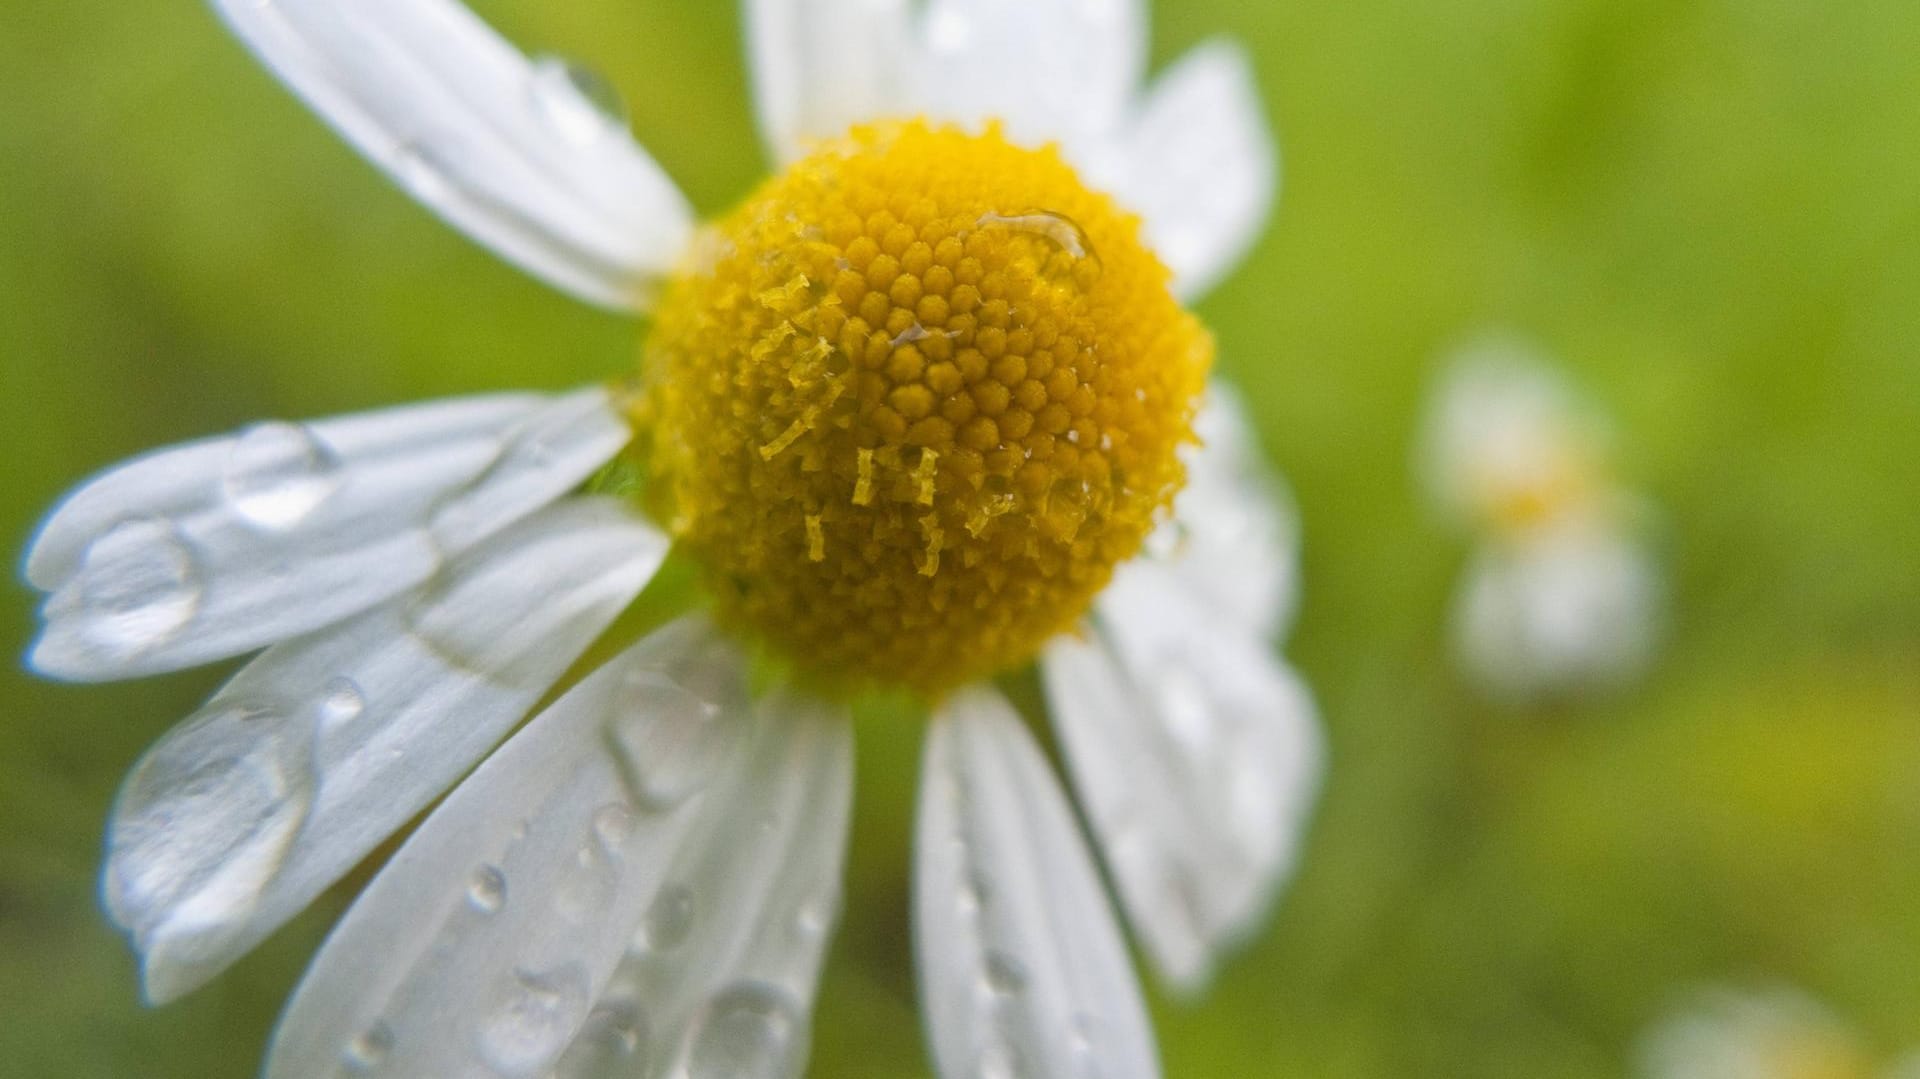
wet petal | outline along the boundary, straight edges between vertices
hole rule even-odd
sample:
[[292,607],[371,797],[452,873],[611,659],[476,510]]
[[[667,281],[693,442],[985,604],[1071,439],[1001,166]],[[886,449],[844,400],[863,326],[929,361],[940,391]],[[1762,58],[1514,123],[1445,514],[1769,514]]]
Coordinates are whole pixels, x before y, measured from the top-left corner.
[[918,103],[933,117],[966,122],[1002,120],[1017,139],[1034,144],[1060,141],[1072,151],[1118,131],[1131,107],[1144,65],[1147,37],[1145,5],[1139,0],[929,0],[917,26],[921,52],[910,73]]
[[148,997],[159,1004],[201,985],[271,933],[449,787],[515,725],[646,583],[665,556],[666,539],[613,500],[585,499],[560,504],[512,527],[435,579],[430,587],[321,633],[277,645],[249,664],[198,712],[155,745],[135,768],[121,793],[111,827],[104,896],[114,919],[129,930],[142,954]]
[[798,1075],[806,1062],[812,1006],[824,952],[837,917],[852,787],[852,735],[845,710],[782,691],[763,701],[755,743],[733,783],[702,811],[698,828],[678,850],[615,972],[578,1037],[553,1072],[554,1079],[631,1075],[722,1076],[757,1079]]
[[841,136],[858,122],[875,119],[899,108],[908,64],[904,53],[910,39],[906,0],[748,0],[745,15],[757,113],[762,135],[777,161],[789,161],[804,154],[810,141]]
[[328,626],[423,582],[449,558],[580,484],[631,437],[604,390],[594,389],[559,398],[489,397],[429,404],[300,424],[267,423],[230,436],[163,450],[111,470],[72,493],[43,526],[27,559],[27,579],[50,594],[41,611],[46,625],[31,660],[43,675],[83,681],[132,677],[212,662]]
[[1258,238],[1278,189],[1278,153],[1247,57],[1235,44],[1216,42],[1198,47],[1154,83],[1142,112],[1113,144],[1082,161],[1091,180],[1143,216],[1147,240],[1175,275],[1175,289],[1183,298],[1197,298],[1226,274]]
[[943,1076],[1018,1075],[1044,1079],[1099,1075],[1113,1079],[1158,1076],[1157,1055],[1139,991],[1110,907],[1066,801],[1034,742],[1006,702],[990,690],[976,688],[958,693],[937,715],[928,734],[915,839],[914,930],[922,1006],[939,1071]]
[[692,215],[683,197],[619,119],[605,113],[562,63],[529,61],[455,0],[215,0],[215,6],[236,32],[275,74],[376,165],[443,218],[518,266],[585,301],[626,310],[646,307],[655,281],[671,268],[690,236]]
[[1240,394],[1224,381],[1215,379],[1194,424],[1200,444],[1187,452],[1188,482],[1176,498],[1174,515],[1147,542],[1147,553],[1182,578],[1193,591],[1262,637],[1278,635],[1296,607],[1298,584],[1299,526],[1291,495],[1265,461]]
[[276,1034],[266,1070],[269,1079],[298,1079],[350,1065],[371,1076],[544,1076],[588,1024],[622,954],[667,882],[667,874],[710,812],[731,813],[725,779],[739,763],[754,726],[743,657],[701,620],[686,620],[656,633],[601,668],[536,718],[449,796],[376,878],[329,939],[296,993]]
[[1263,637],[1218,618],[1214,608],[1163,568],[1137,563],[1123,569],[1101,598],[1094,633],[1087,639],[1064,638],[1052,645],[1042,665],[1050,707],[1075,787],[1132,925],[1162,975],[1179,988],[1193,990],[1205,983],[1219,954],[1258,925],[1277,888],[1293,867],[1324,769],[1323,750],[1314,702],[1295,675],[1271,656]]

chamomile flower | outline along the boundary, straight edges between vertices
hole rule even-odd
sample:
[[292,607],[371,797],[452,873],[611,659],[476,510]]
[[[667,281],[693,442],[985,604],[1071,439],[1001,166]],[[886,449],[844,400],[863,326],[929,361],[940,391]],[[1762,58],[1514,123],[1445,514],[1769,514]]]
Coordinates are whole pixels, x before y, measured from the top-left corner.
[[1433,503],[1449,522],[1474,541],[1473,554],[1454,606],[1454,638],[1461,664],[1482,687],[1503,699],[1524,700],[1619,684],[1643,670],[1658,634],[1662,603],[1659,573],[1645,539],[1639,500],[1622,489],[1609,467],[1605,424],[1589,403],[1522,343],[1491,337],[1462,350],[1443,375],[1422,441],[1420,465]]
[[[1251,243],[1274,187],[1274,155],[1243,60],[1230,45],[1206,45],[1141,93],[1145,12],[1131,0],[753,0],[746,11],[759,117],[782,169],[729,215],[699,226],[673,184],[560,63],[527,59],[452,0],[219,0],[220,13],[275,74],[413,195],[499,255],[584,301],[650,315],[639,377],[557,396],[492,394],[300,424],[269,423],[113,468],[68,496],[36,538],[25,573],[47,596],[35,668],[73,681],[125,678],[259,653],[135,766],[113,813],[104,893],[141,954],[148,997],[166,1002],[211,979],[444,795],[338,924],[288,1005],[269,1052],[266,1075],[774,1076],[801,1070],[819,967],[837,912],[853,771],[847,694],[875,684],[917,692],[931,707],[915,841],[915,946],[932,1053],[942,1075],[1156,1075],[1153,1035],[1092,855],[1052,769],[991,678],[1037,662],[1074,789],[1134,933],[1169,983],[1191,989],[1257,920],[1292,863],[1321,769],[1311,698],[1270,649],[1292,610],[1293,521],[1230,390],[1207,384],[1213,341],[1184,306]],[[572,681],[567,672],[648,582],[671,549],[699,565],[712,601]],[[784,675],[750,679],[750,654],[764,652]]]
[[1703,992],[1652,1028],[1640,1046],[1640,1074],[1646,1079],[1903,1079],[1914,1074],[1914,1058],[1889,1064],[1871,1050],[1853,1028],[1823,1004],[1792,988],[1771,987],[1757,990],[1722,988]]

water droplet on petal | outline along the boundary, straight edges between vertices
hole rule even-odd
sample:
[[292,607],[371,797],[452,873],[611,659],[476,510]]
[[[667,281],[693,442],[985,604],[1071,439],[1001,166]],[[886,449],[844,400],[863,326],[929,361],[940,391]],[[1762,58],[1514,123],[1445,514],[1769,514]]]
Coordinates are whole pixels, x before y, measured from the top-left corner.
[[533,1076],[545,1070],[566,1046],[585,1017],[590,984],[585,968],[574,963],[543,973],[516,969],[503,987],[497,1004],[480,1032],[479,1046],[483,1060],[501,1075],[512,1077]]
[[492,865],[484,865],[475,870],[468,882],[467,895],[470,905],[479,912],[490,915],[498,912],[505,905],[507,898],[507,880],[502,870]]
[[662,888],[650,906],[643,922],[640,944],[655,952],[671,950],[686,940],[691,933],[695,918],[694,898],[691,890],[682,884],[670,883]]
[[610,852],[617,852],[632,837],[636,823],[633,811],[625,804],[616,802],[604,805],[595,811],[592,826],[598,841]]
[[340,460],[307,426],[276,422],[253,426],[242,433],[231,446],[222,474],[222,488],[233,509],[249,522],[267,529],[285,529],[299,523],[339,488],[342,481]]
[[801,905],[794,917],[794,930],[802,939],[812,941],[822,938],[832,926],[837,916],[839,901],[836,895],[827,895]]
[[688,1079],[766,1079],[790,1075],[799,1058],[804,1055],[806,1031],[800,1006],[787,991],[760,981],[742,981],[730,987],[711,1000],[699,1021],[687,1064]]
[[319,705],[319,720],[324,730],[336,730],[349,724],[363,713],[366,706],[365,697],[358,684],[349,678],[342,676],[330,680],[323,689]]
[[132,656],[169,640],[193,619],[203,595],[203,582],[187,542],[174,525],[160,520],[136,519],[116,525],[87,546],[75,578],[85,616],[88,635],[94,644],[118,656]]
[[1023,962],[1011,954],[997,950],[988,952],[985,958],[985,977],[988,988],[997,995],[1006,996],[1016,995],[1024,990],[1028,982],[1027,968]]
[[134,769],[122,790],[111,829],[107,895],[116,913],[140,932],[158,920],[170,935],[217,931],[250,907],[281,865],[311,806],[311,771],[300,752],[306,741],[283,736],[284,716],[250,705],[226,705],[195,719],[163,738]]
[[359,1074],[371,1073],[380,1067],[392,1052],[395,1040],[392,1029],[383,1022],[377,1022],[351,1041],[343,1052],[342,1060],[349,1072]]
[[617,91],[607,79],[590,69],[566,59],[549,56],[535,61],[530,89],[536,112],[554,130],[569,142],[583,146],[595,143],[626,127],[625,107]]
[[554,1073],[555,1079],[630,1079],[644,1074],[650,1055],[652,1033],[645,1014],[636,1001],[625,997],[613,997],[603,1000],[595,1007]]
[[656,671],[637,671],[626,676],[607,732],[637,799],[648,809],[664,812],[679,806],[709,782],[740,735],[741,718]]

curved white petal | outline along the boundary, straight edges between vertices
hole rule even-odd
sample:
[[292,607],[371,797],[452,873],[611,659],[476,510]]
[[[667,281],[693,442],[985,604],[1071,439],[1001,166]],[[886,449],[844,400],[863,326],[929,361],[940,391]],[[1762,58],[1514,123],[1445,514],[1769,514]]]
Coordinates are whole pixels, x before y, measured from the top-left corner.
[[1314,701],[1297,676],[1271,656],[1263,637],[1221,620],[1175,577],[1155,566],[1136,564],[1123,568],[1099,601],[1096,632],[1088,639],[1064,638],[1052,644],[1042,664],[1049,705],[1074,785],[1133,927],[1162,975],[1180,989],[1195,990],[1207,981],[1218,954],[1254,928],[1295,862],[1320,784],[1324,753]]
[[277,645],[247,665],[199,711],[149,750],[122,788],[110,829],[104,897],[115,920],[130,931],[141,954],[148,998],[161,1004],[205,983],[305,906],[446,789],[516,724],[647,582],[664,557],[668,541],[613,500],[583,499],[560,504],[505,531],[450,568],[427,589],[315,635]]
[[938,1069],[947,1078],[1008,1074],[1047,1079],[1098,1075],[1112,1079],[1158,1076],[1157,1054],[1140,994],[1108,902],[1062,792],[1029,734],[1002,697],[977,687],[957,694],[937,714],[928,734],[915,838],[914,933],[922,1007]]
[[1184,453],[1189,478],[1174,502],[1174,515],[1150,536],[1145,551],[1216,607],[1262,637],[1275,637],[1291,617],[1298,600],[1299,521],[1290,492],[1266,463],[1240,394],[1223,380],[1214,379],[1194,423],[1199,445]]
[[552,1073],[555,1079],[590,1079],[607,1076],[735,1076],[746,1079],[798,1076],[806,1060],[812,1005],[824,952],[837,917],[852,787],[852,731],[846,711],[782,691],[763,701],[755,742],[738,777],[702,812],[697,831],[675,851],[662,884],[589,1020]]
[[669,870],[712,812],[732,816],[737,808],[724,792],[754,729],[744,657],[701,620],[689,619],[660,630],[595,672],[528,725],[449,796],[376,878],[331,936],[291,1001],[275,1037],[266,1070],[269,1079],[299,1079],[356,1067],[360,1074],[398,1076],[544,1076],[594,1017],[594,1008],[636,930],[667,884]]
[[1660,576],[1649,552],[1615,523],[1581,517],[1490,544],[1477,554],[1462,585],[1454,614],[1456,643],[1466,670],[1489,692],[1514,700],[1615,685],[1638,674],[1648,662],[1660,629],[1662,594]]
[[73,680],[109,680],[173,670],[232,656],[331,625],[421,583],[461,551],[578,485],[625,444],[631,433],[604,391],[596,388],[549,400],[517,396],[457,400],[331,419],[304,425],[276,423],[155,453],[111,470],[75,491],[45,522],[26,560],[27,579],[49,595],[42,610],[45,627],[30,660],[43,675]]
[[929,116],[966,123],[1002,120],[1015,140],[1030,143],[1061,142],[1071,154],[1119,131],[1132,106],[1145,61],[1148,30],[1142,0],[928,0],[918,26],[921,52],[910,72],[915,100]]
[[780,161],[800,155],[810,141],[839,136],[858,121],[919,115],[973,126],[1003,120],[1014,138],[1033,145],[1058,141],[1071,148],[1087,147],[1124,126],[1144,66],[1147,24],[1142,0],[932,0],[916,10],[904,0],[747,0],[746,12],[758,110],[763,134]]
[[532,63],[455,0],[214,0],[215,8],[272,71],[369,159],[446,220],[525,270],[588,302],[626,310],[646,307],[654,281],[670,269],[690,237],[692,213],[678,190],[618,121],[602,113],[559,62]]
[[1214,42],[1195,48],[1153,84],[1145,105],[1128,130],[1080,162],[1091,180],[1144,217],[1146,240],[1174,273],[1174,290],[1185,299],[1197,298],[1224,276],[1258,238],[1277,193],[1280,159],[1245,52],[1232,43]]
[[744,15],[757,116],[762,136],[776,161],[787,162],[803,155],[812,141],[842,136],[854,125],[903,107],[902,95],[909,64],[910,23],[907,0],[745,0]]

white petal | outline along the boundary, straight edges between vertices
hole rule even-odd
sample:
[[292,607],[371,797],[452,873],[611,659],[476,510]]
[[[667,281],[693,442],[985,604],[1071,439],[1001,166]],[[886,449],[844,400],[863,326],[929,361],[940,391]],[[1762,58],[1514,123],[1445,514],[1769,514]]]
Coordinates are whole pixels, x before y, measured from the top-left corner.
[[1175,500],[1174,515],[1149,538],[1146,552],[1181,577],[1192,590],[1262,637],[1274,637],[1290,618],[1298,599],[1299,524],[1291,494],[1267,465],[1241,397],[1231,386],[1216,378],[1194,423],[1200,445],[1185,454],[1189,480]]
[[450,557],[581,483],[631,436],[603,389],[591,389],[547,402],[527,397],[475,398],[324,420],[309,425],[275,424],[161,451],[113,469],[75,491],[45,523],[27,559],[27,577],[50,595],[41,612],[46,624],[31,661],[42,674],[73,680],[107,680],[177,669],[232,656],[333,624],[426,580]]
[[958,693],[937,715],[928,734],[915,839],[914,932],[922,1006],[939,1072],[949,1078],[1006,1074],[1048,1079],[1096,1075],[1116,1079],[1159,1075],[1151,1029],[1113,915],[1065,799],[1037,747],[1005,701],[990,690],[976,688]]
[[1157,80],[1139,117],[1113,145],[1082,160],[1091,180],[1143,216],[1147,240],[1173,272],[1175,292],[1187,299],[1197,298],[1227,273],[1259,236],[1278,189],[1278,154],[1247,57],[1236,45],[1216,42],[1198,47]]
[[753,725],[744,658],[704,622],[688,619],[656,633],[594,673],[529,724],[450,795],[381,872],[330,937],[297,991],[278,1029],[266,1068],[268,1079],[299,1079],[356,1066],[362,1074],[397,1076],[544,1076],[589,1020],[594,1006],[684,844],[698,833],[716,787],[738,763]]
[[735,1076],[744,1079],[798,1075],[805,1062],[812,1006],[824,951],[837,916],[852,786],[852,734],[845,710],[779,692],[763,702],[756,740],[738,777],[703,810],[698,830],[675,852],[662,884],[586,1026],[553,1072],[554,1079],[585,1079],[610,1075]]
[[1456,643],[1467,671],[1493,694],[1516,700],[1556,693],[1605,688],[1632,678],[1646,666],[1658,636],[1662,605],[1661,579],[1649,553],[1612,522],[1578,518],[1490,545],[1477,554],[1462,585],[1455,612]]
[[902,94],[908,69],[909,21],[906,0],[746,0],[745,16],[757,114],[763,138],[777,161],[786,162],[804,154],[811,141],[841,136],[857,123],[876,118],[903,107]]
[[249,664],[198,712],[155,745],[131,773],[114,811],[104,893],[114,919],[129,930],[142,953],[148,997],[160,1004],[205,983],[300,910],[460,777],[527,712],[639,591],[664,558],[667,541],[614,500],[569,501],[519,523],[452,567],[428,588],[316,635],[277,645]]
[[1323,750],[1314,703],[1300,680],[1271,656],[1262,637],[1220,619],[1176,578],[1158,567],[1136,564],[1124,568],[1101,597],[1095,635],[1090,640],[1061,639],[1050,648],[1042,665],[1049,704],[1074,784],[1131,922],[1163,977],[1189,991],[1205,984],[1218,953],[1257,926],[1279,884],[1292,870],[1323,772]]
[[522,268],[585,301],[622,309],[645,307],[654,281],[672,267],[690,235],[692,215],[682,195],[619,121],[601,112],[557,61],[530,62],[455,0],[215,0],[216,9],[271,70],[375,164],[452,224]]
[[1072,151],[1118,131],[1131,107],[1144,64],[1148,34],[1142,0],[929,0],[919,24],[922,54],[911,70],[915,98],[930,116],[962,122],[1004,120],[1012,137],[1030,144],[1061,142]]

